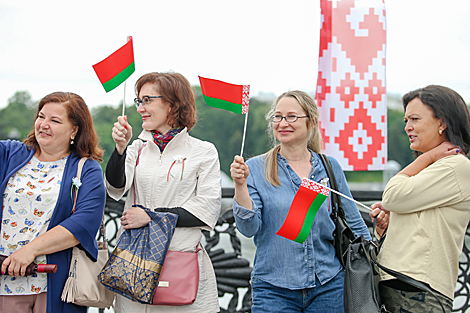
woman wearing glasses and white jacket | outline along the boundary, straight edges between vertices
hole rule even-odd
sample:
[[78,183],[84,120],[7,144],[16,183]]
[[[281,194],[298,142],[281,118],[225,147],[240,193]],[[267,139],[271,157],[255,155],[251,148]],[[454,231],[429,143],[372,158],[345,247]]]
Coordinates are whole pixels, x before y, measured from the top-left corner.
[[[306,240],[301,244],[275,234],[284,222],[293,199],[304,177],[319,183],[328,181],[326,171],[318,154],[321,150],[322,141],[318,123],[319,111],[312,97],[301,91],[289,91],[279,96],[267,115],[268,125],[268,133],[274,137],[275,147],[265,154],[251,159],[245,163],[242,157],[236,156],[231,166],[231,175],[235,183],[234,214],[238,230],[247,237],[254,237],[254,242],[257,247],[252,275],[252,313],[267,312],[344,312],[343,298],[344,282],[344,271],[332,244],[335,225],[330,217],[329,201],[325,201],[317,212],[314,223]],[[343,207],[349,225],[357,236],[362,235],[370,239],[370,234],[356,206],[352,201],[342,198]],[[329,157],[340,192],[351,197],[344,174],[338,162],[334,158]]]
[[[150,218],[144,210],[138,207],[133,207],[134,203],[159,212],[169,212],[179,215],[178,222],[168,250],[195,252],[202,236],[201,230],[213,230],[219,216],[221,192],[220,168],[217,151],[214,145],[189,136],[188,131],[196,124],[196,115],[195,98],[188,81],[179,73],[159,73],[155,72],[144,75],[137,80],[135,88],[137,97],[135,101],[137,110],[142,116],[142,126],[143,130],[138,139],[128,146],[132,133],[132,128],[127,122],[126,117],[119,116],[112,130],[112,136],[117,145],[106,167],[106,185],[109,195],[117,201],[129,190],[121,222],[121,230],[143,227],[150,223]],[[209,257],[204,248],[198,252],[199,272],[199,285],[196,299],[193,304],[180,306],[147,305],[134,302],[117,294],[116,313],[147,312],[219,312],[218,295],[214,271]],[[137,195],[134,201],[134,187]]]

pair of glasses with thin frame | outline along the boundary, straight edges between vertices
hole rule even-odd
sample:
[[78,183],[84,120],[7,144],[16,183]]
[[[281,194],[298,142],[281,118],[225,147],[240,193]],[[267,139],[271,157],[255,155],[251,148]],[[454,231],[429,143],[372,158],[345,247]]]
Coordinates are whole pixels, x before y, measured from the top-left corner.
[[281,119],[285,119],[285,121],[289,123],[293,123],[297,121],[300,118],[306,118],[309,116],[303,116],[291,115],[283,116],[279,115],[275,115],[271,117],[271,121],[275,123],[279,123],[283,120]]
[[162,96],[145,96],[141,99],[143,100],[140,100],[137,98],[134,99],[134,102],[137,109],[141,104],[145,106],[148,106],[151,101],[151,99],[160,98],[162,98]]

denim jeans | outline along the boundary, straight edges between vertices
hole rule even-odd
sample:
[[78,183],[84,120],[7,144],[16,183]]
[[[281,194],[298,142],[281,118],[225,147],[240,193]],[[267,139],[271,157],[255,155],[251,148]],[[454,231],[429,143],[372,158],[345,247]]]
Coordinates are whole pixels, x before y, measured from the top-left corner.
[[288,313],[344,313],[344,271],[341,271],[331,280],[322,286],[316,277],[315,283],[316,287],[298,290],[292,290],[274,286],[254,277],[251,282],[252,286],[252,294],[253,300],[252,313],[273,313],[277,312]]

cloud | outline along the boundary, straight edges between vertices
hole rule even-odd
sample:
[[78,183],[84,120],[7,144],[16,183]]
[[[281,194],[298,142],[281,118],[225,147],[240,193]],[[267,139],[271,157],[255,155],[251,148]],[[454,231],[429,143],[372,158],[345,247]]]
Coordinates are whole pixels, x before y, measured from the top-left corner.
[[[130,103],[134,97],[133,86],[138,77],[147,72],[172,70],[184,74],[192,84],[198,84],[198,75],[240,84],[250,84],[254,95],[260,92],[271,92],[278,94],[290,89],[300,89],[309,92],[315,90],[317,73],[320,17],[320,1],[303,0],[291,1],[244,0],[228,2],[212,0],[190,1],[82,1],[78,2],[25,0],[14,2],[0,0],[0,97],[0,107],[5,106],[9,97],[19,90],[29,90],[36,101],[53,90],[72,91],[82,95],[90,106],[105,104],[118,105],[124,94],[122,85],[108,93],[104,91],[91,66],[103,59],[126,42],[126,36],[133,35],[136,71],[127,81],[126,102]],[[442,84],[456,89],[466,100],[470,101],[469,63],[465,61],[470,53],[469,27],[470,2],[451,0],[445,3],[435,0],[424,2],[417,0],[387,0],[387,87],[389,92],[402,93],[429,84]]]

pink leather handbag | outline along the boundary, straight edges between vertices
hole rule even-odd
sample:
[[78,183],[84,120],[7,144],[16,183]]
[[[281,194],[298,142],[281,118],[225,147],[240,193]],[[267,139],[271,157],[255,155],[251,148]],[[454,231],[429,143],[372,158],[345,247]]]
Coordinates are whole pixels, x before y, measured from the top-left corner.
[[199,282],[199,270],[197,252],[202,249],[198,247],[197,251],[195,252],[168,251],[165,259],[160,277],[158,286],[155,293],[153,301],[153,305],[164,305],[175,306],[186,305],[194,303],[197,294]]

